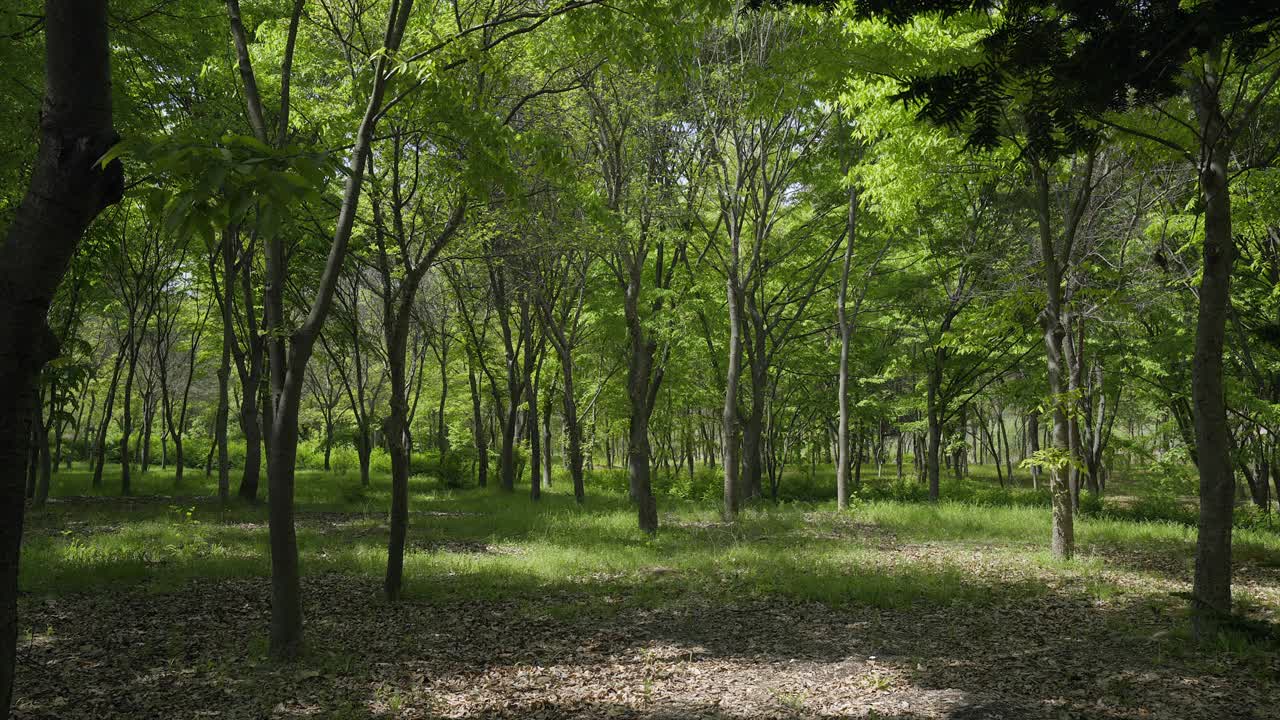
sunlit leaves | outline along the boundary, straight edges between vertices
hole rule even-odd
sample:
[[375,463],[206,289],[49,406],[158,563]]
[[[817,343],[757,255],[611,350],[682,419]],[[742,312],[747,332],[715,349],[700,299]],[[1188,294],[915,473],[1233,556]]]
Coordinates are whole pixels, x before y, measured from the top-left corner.
[[318,202],[324,185],[336,175],[338,167],[328,154],[297,147],[272,148],[250,136],[225,134],[214,143],[186,142],[180,139],[151,143],[139,141],[119,145],[111,151],[117,155],[127,153],[153,176],[156,182],[145,191],[145,205],[169,232],[183,236],[198,235],[210,248],[223,228],[242,223],[252,214],[256,215],[258,232],[267,235],[277,232],[299,202]]

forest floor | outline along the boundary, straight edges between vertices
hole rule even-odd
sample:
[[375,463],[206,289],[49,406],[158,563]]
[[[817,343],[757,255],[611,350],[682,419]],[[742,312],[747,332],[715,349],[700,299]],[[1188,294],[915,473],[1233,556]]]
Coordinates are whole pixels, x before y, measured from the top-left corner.
[[[658,537],[640,535],[624,498],[592,495],[584,508],[555,491],[539,502],[486,490],[442,491],[415,483],[404,601],[390,605],[379,597],[385,552],[385,479],[364,491],[348,476],[300,477],[299,537],[303,564],[307,651],[299,663],[281,666],[265,657],[269,601],[264,508],[241,506],[222,511],[194,482],[188,494],[128,499],[61,497],[29,516],[23,563],[16,718],[810,718],[1280,718],[1280,647],[1233,632],[1198,645],[1190,640],[1185,610],[1195,530],[1181,525],[1085,519],[1077,524],[1078,558],[1064,564],[1047,556],[1048,509],[863,502],[844,515],[824,504],[761,505],[730,527],[707,504],[664,502]],[[1280,620],[1280,534],[1263,529],[1236,532],[1236,597],[1241,610],[1260,620]]]

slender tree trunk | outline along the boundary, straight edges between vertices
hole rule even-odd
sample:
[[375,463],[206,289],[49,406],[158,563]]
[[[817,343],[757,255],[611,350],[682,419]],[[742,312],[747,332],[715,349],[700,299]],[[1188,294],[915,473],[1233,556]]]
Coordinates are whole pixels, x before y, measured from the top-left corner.
[[326,419],[324,423],[324,456],[323,469],[328,473],[331,469],[331,452],[333,439],[334,427],[332,420]]
[[[1077,461],[1083,459],[1083,446],[1078,416],[1080,408],[1079,397],[1081,390],[1081,381],[1082,347],[1077,342],[1073,326],[1083,321],[1068,312],[1063,312],[1062,323],[1064,328],[1063,347],[1063,357],[1067,367],[1068,378],[1067,383],[1069,415],[1068,420],[1068,441],[1071,457]],[[1067,468],[1068,484],[1073,512],[1078,514],[1080,509],[1081,475],[1080,468],[1074,463]]]
[[723,515],[726,522],[735,520],[739,511],[740,501],[738,447],[738,422],[737,399],[742,357],[742,320],[739,305],[740,295],[737,290],[736,269],[727,282],[727,293],[729,312],[729,331],[725,394],[722,412],[723,452]]
[[566,362],[562,356],[561,362],[564,387],[563,407],[567,449],[567,458],[574,489],[575,500],[580,504],[585,501],[585,487],[583,471],[582,433],[579,420],[575,392],[572,362]]
[[934,353],[935,357],[927,379],[927,429],[926,468],[928,484],[929,500],[934,503],[939,500],[940,491],[942,423],[941,419],[942,411],[939,395],[942,378],[942,368],[945,357],[943,348],[935,348]]
[[[1043,339],[1046,348],[1048,389],[1053,409],[1053,441],[1055,450],[1065,456],[1071,451],[1065,403],[1064,386],[1062,380],[1063,334],[1061,299],[1063,290],[1062,278],[1050,226],[1049,189],[1047,174],[1036,161],[1031,161],[1031,166],[1037,192],[1037,212],[1047,295],[1046,309],[1042,315]],[[1056,463],[1050,467],[1050,490],[1052,497],[1052,519],[1051,548],[1054,556],[1061,559],[1070,559],[1073,553],[1074,540],[1071,493],[1067,483],[1067,469]]]
[[[34,461],[32,469],[34,473],[35,481],[32,496],[35,507],[43,507],[47,500],[50,488],[52,472],[48,431],[45,422],[42,403],[38,393],[35,405],[35,416],[33,420],[34,445]],[[50,397],[53,393],[51,388]]]
[[[1028,449],[1027,457],[1030,457],[1040,450],[1039,441],[1040,432],[1039,423],[1039,416],[1038,412],[1034,411],[1027,415],[1025,432]],[[1033,465],[1030,470],[1033,489],[1038,490],[1041,468],[1037,465]]]
[[437,427],[437,447],[441,460],[446,456],[450,449],[450,444],[448,434],[448,426],[446,422],[446,407],[449,387],[448,368],[448,343],[441,339],[440,365],[441,381],[441,391],[438,404]]
[[[526,393],[528,405],[528,433],[530,445],[530,498],[534,501],[540,500],[541,494],[542,453],[539,425],[539,414],[537,394],[539,370],[526,385]],[[526,345],[527,352],[532,352],[531,345]]]
[[[842,262],[837,300],[837,320],[840,339],[840,351],[838,373],[838,443],[836,480],[838,509],[846,510],[849,503],[849,430],[850,407],[849,386],[849,361],[851,337],[851,325],[847,310],[848,286],[854,251],[858,201],[857,190],[850,187],[846,225],[846,240]],[[899,461],[899,475],[901,475],[901,465]]]
[[391,296],[390,266],[384,263],[384,291],[387,295],[384,313],[387,360],[391,389],[389,411],[385,424],[385,432],[391,461],[392,475],[391,509],[387,567],[384,582],[384,593],[387,601],[399,600],[403,582],[403,562],[408,523],[408,492],[409,458],[406,438],[408,407],[406,376],[406,349],[412,302],[417,283],[406,279],[395,296]]
[[542,478],[544,485],[551,488],[553,480],[553,474],[554,458],[552,450],[552,404],[550,394],[546,399],[543,410],[542,425],[542,435],[543,457]]
[[752,406],[743,430],[743,475],[740,485],[742,499],[761,497],[762,491],[763,455],[765,451],[765,412],[768,401],[768,357],[765,345],[767,339],[763,327],[763,319],[756,313],[753,302],[749,301],[754,335],[753,347],[756,351],[749,357]]
[[488,457],[487,436],[484,416],[482,410],[482,400],[478,377],[477,377],[474,366],[469,357],[468,368],[468,377],[471,394],[473,417],[473,440],[477,456],[478,472],[478,486],[487,487],[488,471]]
[[[235,339],[234,332],[235,328],[232,301],[232,291],[235,281],[233,242],[235,231],[231,228],[225,228],[223,232],[221,253],[223,274],[221,308],[223,329],[220,361],[217,372],[218,386],[217,405],[215,419],[215,440],[218,458],[218,491],[220,502],[225,504],[229,502],[230,489],[228,439],[229,405],[229,382],[231,369],[232,349]],[[246,388],[241,394],[250,394]]]
[[[131,495],[131,469],[130,438],[132,431],[132,387],[136,369],[137,359],[137,344],[139,340],[135,338],[131,347],[128,352],[129,357],[126,361],[126,369],[125,382],[123,390],[122,433],[119,441],[120,453],[121,481],[121,494],[125,496]],[[146,317],[143,321],[145,331]]]
[[368,428],[360,428],[357,440],[357,451],[360,470],[361,487],[368,487],[370,484],[370,468],[372,448],[372,435]]

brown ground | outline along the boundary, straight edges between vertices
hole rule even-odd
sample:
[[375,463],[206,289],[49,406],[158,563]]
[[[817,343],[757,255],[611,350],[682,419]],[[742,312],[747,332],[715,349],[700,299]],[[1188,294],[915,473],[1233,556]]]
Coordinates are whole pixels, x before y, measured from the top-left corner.
[[94,718],[709,718],[948,718],[956,720],[1043,718],[1166,718],[1175,719],[1280,718],[1280,653],[1183,650],[1167,633],[1171,623],[1157,606],[1135,600],[1095,601],[1054,592],[981,608],[970,605],[888,610],[747,599],[734,607],[677,605],[654,609],[561,594],[544,608],[491,601],[445,605],[422,601],[389,605],[379,599],[375,580],[332,575],[306,579],[309,654],[296,666],[280,666],[261,658],[268,611],[266,580],[201,580],[173,593],[115,590],[48,598],[25,596],[21,615],[34,631],[20,639],[21,660],[14,718]]

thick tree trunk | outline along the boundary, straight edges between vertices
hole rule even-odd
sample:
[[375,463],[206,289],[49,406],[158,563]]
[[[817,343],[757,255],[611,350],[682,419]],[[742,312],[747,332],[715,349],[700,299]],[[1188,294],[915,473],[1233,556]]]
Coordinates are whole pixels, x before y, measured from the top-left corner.
[[270,635],[270,649],[273,656],[286,659],[295,658],[301,650],[302,636],[302,610],[296,534],[294,523],[294,475],[296,462],[297,424],[301,390],[301,382],[283,386],[276,409],[268,459],[268,497],[269,543],[272,568],[272,593]]
[[0,387],[6,388],[0,400],[0,557],[0,715],[9,713],[16,665],[18,574],[24,510],[24,461],[27,454],[37,378],[44,364],[58,354],[57,342],[45,322],[50,303],[86,228],[104,207],[118,201],[124,185],[120,163],[113,161],[104,169],[96,162],[118,139],[112,127],[107,10],[105,0],[86,0],[75,3],[48,1],[44,9],[44,32],[46,41],[45,86],[40,123],[40,143],[27,194],[16,211],[0,254]]
[[639,266],[634,266],[625,301],[625,306],[630,344],[628,375],[628,397],[630,406],[627,451],[627,463],[631,496],[637,507],[639,529],[650,535],[656,533],[658,522],[656,500],[652,493],[651,474],[651,449],[649,437],[649,423],[661,377],[660,373],[655,373],[653,365],[656,352],[656,343],[645,336],[638,312],[639,284]]
[[1200,187],[1205,213],[1204,265],[1199,293],[1199,307],[1192,370],[1192,393],[1195,410],[1195,430],[1199,475],[1199,521],[1193,592],[1196,629],[1202,633],[1211,630],[1218,614],[1230,612],[1232,568],[1231,550],[1234,485],[1223,381],[1223,350],[1226,319],[1230,304],[1230,281],[1235,254],[1228,180],[1229,147],[1218,94],[1220,48],[1205,53],[1204,76],[1193,91],[1202,144],[1200,174]]
[[250,503],[257,503],[260,480],[263,449],[262,448],[262,429],[259,423],[262,414],[258,408],[256,387],[251,383],[243,390],[239,420],[245,442],[245,457],[241,479],[237,493],[238,497]]
[[633,392],[627,456],[629,477],[635,496],[640,530],[653,535],[657,529],[657,522],[656,500],[652,493],[650,462],[651,451],[649,437],[649,409],[645,407],[643,401],[638,403]]
[[[406,349],[411,307],[416,283],[402,285],[395,297],[391,295],[390,278],[388,274],[384,278],[384,292],[388,294],[384,307],[384,330],[391,389],[388,415],[385,424],[385,431],[391,462],[391,500],[387,566],[384,582],[384,595],[389,602],[400,599],[403,581],[403,564],[408,522],[408,491],[409,459],[406,437],[408,421],[408,406],[406,376]],[[390,273],[389,266],[384,266],[384,272]]]

